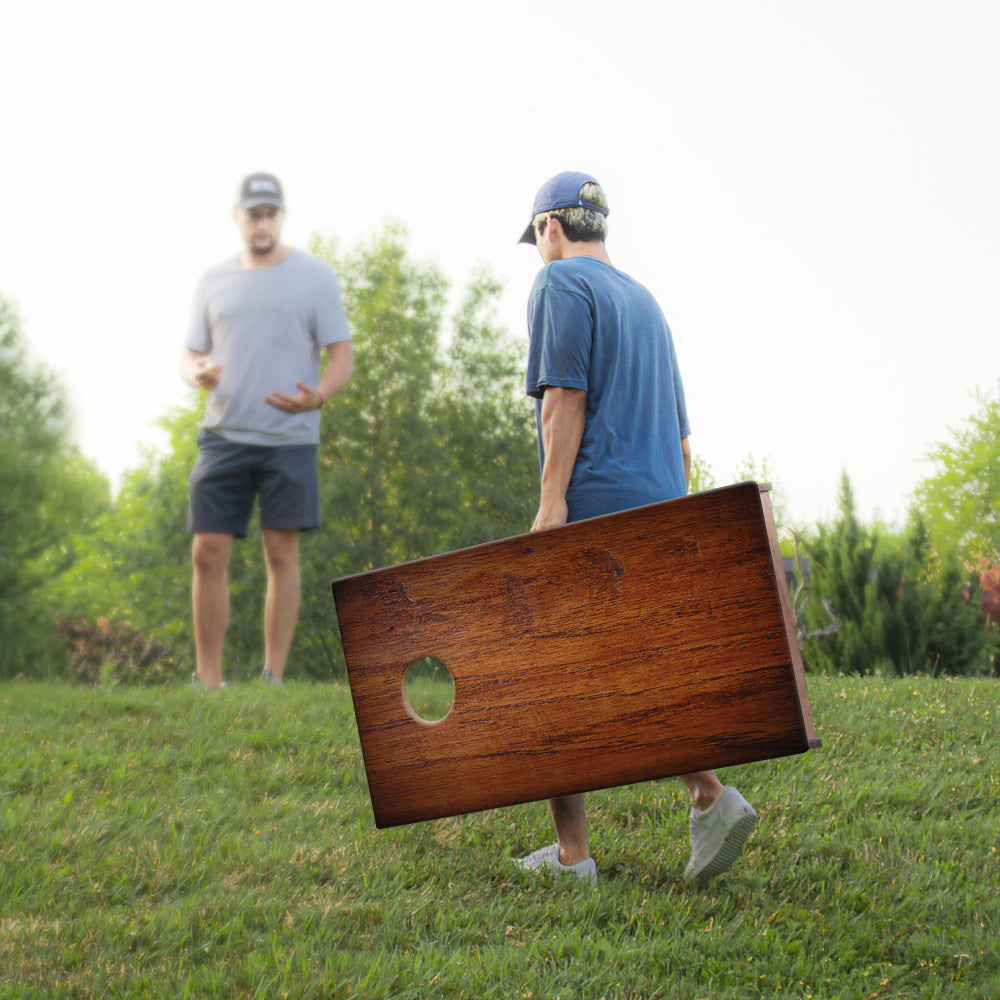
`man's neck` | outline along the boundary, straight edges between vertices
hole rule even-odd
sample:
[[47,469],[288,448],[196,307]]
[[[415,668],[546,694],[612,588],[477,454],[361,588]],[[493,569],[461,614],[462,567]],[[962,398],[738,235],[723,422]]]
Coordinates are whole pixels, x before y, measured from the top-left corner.
[[579,257],[591,257],[611,266],[611,262],[606,250],[604,241],[596,241],[576,242],[564,241],[562,245],[562,259],[567,259]]
[[245,248],[239,255],[239,262],[242,267],[248,269],[262,269],[274,266],[281,263],[288,258],[291,252],[291,248],[280,243],[265,254],[256,254]]

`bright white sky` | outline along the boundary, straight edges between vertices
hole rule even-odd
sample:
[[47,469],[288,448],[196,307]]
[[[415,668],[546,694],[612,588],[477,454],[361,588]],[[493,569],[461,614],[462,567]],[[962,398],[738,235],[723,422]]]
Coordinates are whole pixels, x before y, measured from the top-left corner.
[[0,187],[5,193],[0,252],[0,292],[20,305],[33,356],[59,371],[70,394],[80,446],[113,480],[140,461],[138,447],[162,443],[152,421],[186,397],[177,370],[192,288],[201,271],[240,248],[229,212],[240,176],[264,168],[281,176],[289,203],[285,241],[304,247],[315,230],[351,245],[391,214],[408,225],[414,255],[435,260],[458,286],[483,259],[508,283],[502,316],[519,335],[537,255],[516,242],[541,181],[564,168],[590,171],[604,184],[612,207],[608,248],[614,263],[654,290],[673,329],[687,390],[694,449],[724,484],[748,455],[767,459],[796,523],[832,518],[840,470],[848,469],[862,515],[894,521],[904,515],[912,488],[930,469],[920,458],[975,409],[974,389],[993,387],[1000,372],[1000,7],[994,0],[849,0],[833,5],[790,0],[506,2],[369,0],[363,2],[182,0],[166,5],[59,1],[4,5],[0,67]]

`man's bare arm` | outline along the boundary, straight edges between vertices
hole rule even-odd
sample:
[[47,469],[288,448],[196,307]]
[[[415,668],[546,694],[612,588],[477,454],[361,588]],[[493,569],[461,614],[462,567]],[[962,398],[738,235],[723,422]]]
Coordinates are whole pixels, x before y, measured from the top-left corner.
[[296,413],[319,409],[325,401],[338,392],[346,383],[353,372],[353,350],[351,341],[340,341],[327,346],[328,364],[316,389],[297,380],[295,384],[299,392],[293,396],[275,390],[265,397],[265,402],[286,413]]
[[216,388],[220,382],[223,366],[214,364],[208,352],[200,352],[187,348],[182,358],[180,372],[182,379],[193,388],[212,390]]
[[549,386],[544,392],[541,411],[541,432],[545,458],[542,478],[539,510],[532,527],[533,531],[565,524],[569,518],[566,496],[585,427],[587,393],[583,390]]

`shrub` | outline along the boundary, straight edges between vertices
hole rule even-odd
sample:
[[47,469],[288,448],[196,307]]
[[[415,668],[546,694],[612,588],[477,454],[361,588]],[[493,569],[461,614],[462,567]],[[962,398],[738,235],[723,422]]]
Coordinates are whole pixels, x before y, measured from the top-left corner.
[[166,683],[176,679],[179,668],[169,648],[144,636],[127,622],[110,622],[103,618],[94,623],[83,620],[59,619],[59,631],[68,639],[69,655],[67,675],[70,679],[89,684],[106,683],[130,684],[135,683]]

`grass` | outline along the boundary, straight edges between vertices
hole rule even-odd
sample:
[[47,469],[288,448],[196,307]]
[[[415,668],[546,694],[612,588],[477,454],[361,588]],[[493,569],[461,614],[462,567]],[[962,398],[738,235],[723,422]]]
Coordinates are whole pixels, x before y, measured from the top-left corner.
[[998,684],[995,680],[810,678],[810,696],[824,747],[801,756],[749,765],[722,774],[754,803],[762,817],[743,861],[706,891],[691,890],[680,878],[687,858],[686,807],[679,782],[646,784],[596,793],[590,799],[592,845],[602,879],[592,890],[515,870],[508,859],[552,840],[544,807],[531,805],[378,832],[373,823],[347,688],[290,683],[287,693],[234,683],[221,695],[178,689],[95,689],[7,682],[0,689],[0,998],[18,998],[539,998],[632,1000],[718,998],[995,998],[1000,995],[1000,879],[998,851]]

